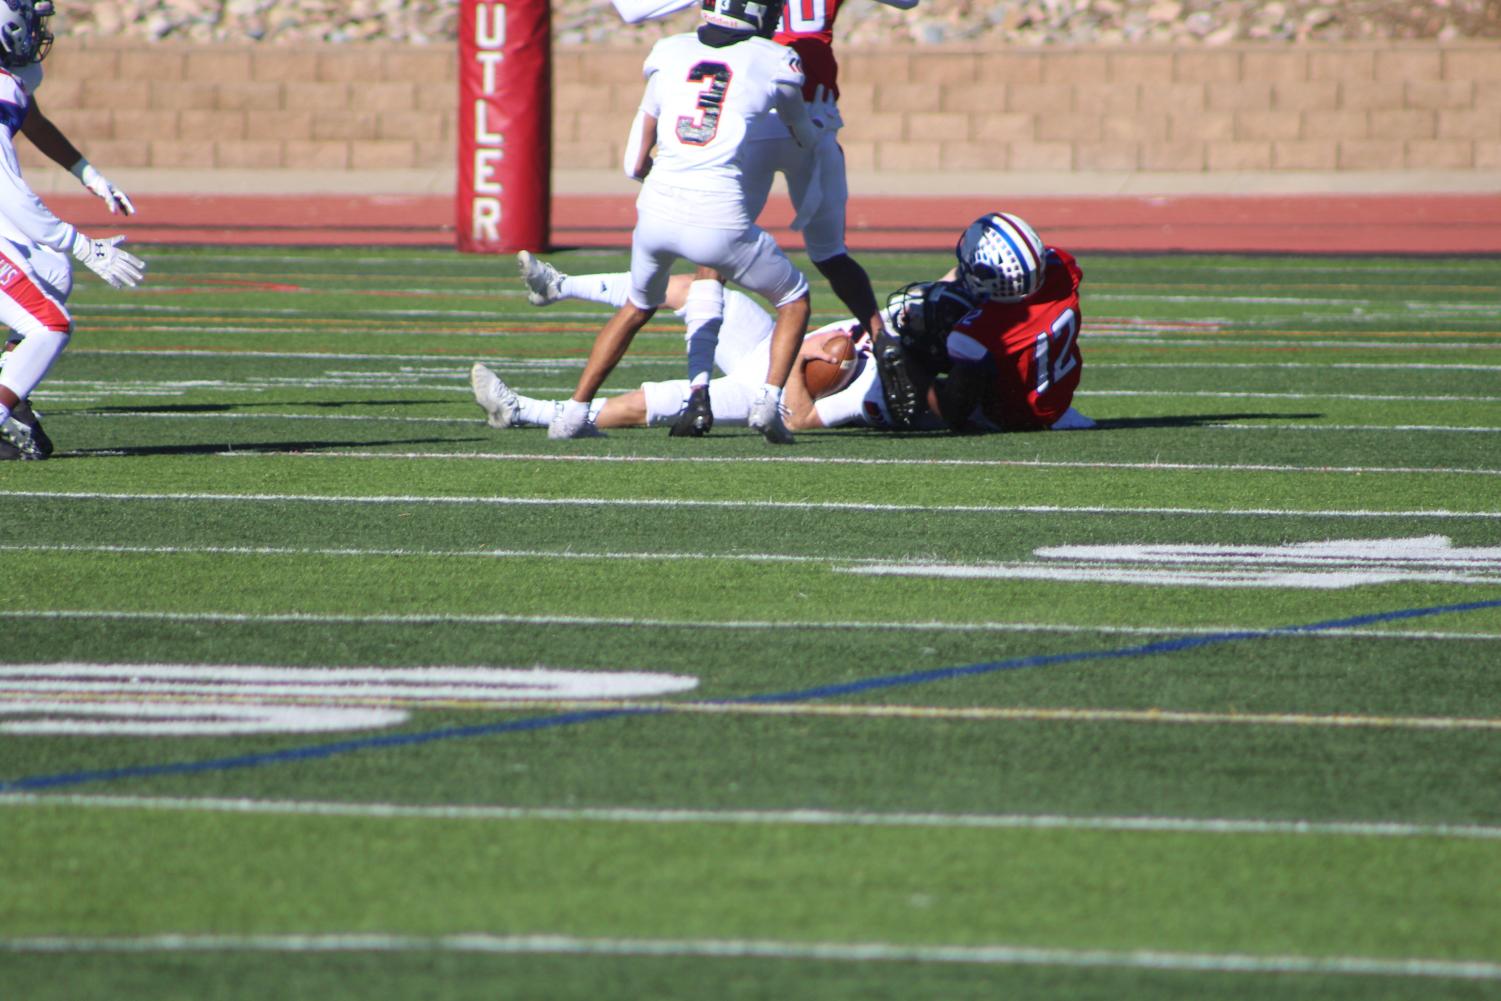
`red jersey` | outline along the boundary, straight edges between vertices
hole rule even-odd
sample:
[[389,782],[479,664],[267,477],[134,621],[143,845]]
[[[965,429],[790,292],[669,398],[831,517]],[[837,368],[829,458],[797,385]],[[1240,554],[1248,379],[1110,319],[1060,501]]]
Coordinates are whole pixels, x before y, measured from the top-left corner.
[[804,98],[812,101],[815,87],[821,85],[838,98],[837,78],[838,66],[832,50],[834,24],[842,0],[787,0],[779,27],[772,40],[793,48],[801,59],[805,75]]
[[1079,292],[1083,274],[1075,258],[1067,252],[1053,247],[1047,248],[1047,269],[1043,285],[1033,297],[1021,303],[989,302],[959,320],[952,333],[966,335],[985,347],[996,366],[995,383],[978,406],[985,418],[1002,430],[1046,429],[1058,420],[1070,406],[1080,378],[1083,363],[1077,340],[1082,320]]

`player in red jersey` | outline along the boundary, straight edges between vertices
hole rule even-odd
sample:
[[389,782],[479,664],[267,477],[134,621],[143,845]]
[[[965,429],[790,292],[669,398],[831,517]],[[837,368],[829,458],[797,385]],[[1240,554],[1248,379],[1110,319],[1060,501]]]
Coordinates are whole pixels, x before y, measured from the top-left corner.
[[[1069,252],[1045,245],[1028,223],[1009,213],[990,213],[968,226],[955,249],[959,264],[944,281],[903,289],[904,310],[892,310],[903,353],[897,387],[885,386],[888,410],[899,425],[921,427],[934,416],[953,431],[1067,430],[1091,427],[1094,423],[1071,407],[1083,368],[1080,347],[1082,270]],[[974,307],[955,318],[965,301]]]
[[1083,273],[1074,257],[1063,249],[1048,247],[1045,251],[1045,277],[1039,290],[1021,302],[988,301],[961,319],[948,335],[947,348],[954,367],[929,395],[929,405],[952,429],[963,430],[973,426],[987,430],[1040,430],[1054,427],[1069,412],[1083,367],[1078,340],[1082,319],[1079,291]]

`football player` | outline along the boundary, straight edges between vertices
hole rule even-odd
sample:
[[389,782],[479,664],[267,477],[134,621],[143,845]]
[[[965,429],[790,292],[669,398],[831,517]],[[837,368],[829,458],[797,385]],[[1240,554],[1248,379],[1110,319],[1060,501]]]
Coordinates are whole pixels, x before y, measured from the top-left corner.
[[[775,319],[746,294],[727,289],[724,299],[724,325],[717,343],[714,362],[725,375],[710,382],[714,420],[722,425],[747,426],[770,359],[776,326]],[[597,428],[674,426],[686,409],[691,395],[702,386],[684,379],[644,383],[632,392],[591,403],[589,422]],[[496,428],[550,426],[563,402],[519,396],[487,366],[476,362],[469,373],[476,401],[486,413],[487,423]],[[619,307],[627,298],[632,283],[630,273],[570,276],[557,271],[548,263],[537,261],[535,272],[545,278],[530,284],[529,298],[536,306],[573,298]],[[790,428],[804,426],[803,415],[810,403],[803,381],[803,364],[794,364],[785,385],[786,421]],[[690,273],[671,276],[664,295],[664,304],[684,319],[695,279]],[[847,334],[854,321],[831,325],[806,335],[797,359],[824,358],[821,348],[828,336]]]
[[638,137],[627,155],[633,158],[632,174],[644,180],[632,238],[631,289],[626,302],[598,335],[573,397],[551,424],[548,437],[563,439],[593,434],[588,405],[633,338],[662,303],[672,265],[679,258],[713,268],[771,302],[778,316],[765,380],[748,419],[770,443],[783,444],[793,441],[781,415],[781,395],[810,314],[807,280],[747,212],[741,166],[742,144],[753,120],[776,111],[801,144],[810,148],[818,138],[801,96],[803,76],[796,54],[766,38],[779,5],[746,0],[705,0],[699,31],[666,37],[655,44],[643,67],[647,82],[640,111]]
[[[838,65],[833,52],[833,30],[842,0],[798,0],[783,8],[772,40],[797,50],[805,70],[804,97],[821,129],[817,145],[811,151],[790,136],[787,128],[772,115],[758,120],[747,137],[744,160],[745,186],[749,215],[756,219],[767,201],[776,172],[784,174],[796,215],[792,227],[802,231],[807,253],[838,298],[872,333],[884,366],[891,367],[887,358],[895,353],[867,273],[849,253],[845,243],[848,190],[845,160],[836,136],[843,123],[838,110]],[[722,325],[723,276],[708,268],[699,268],[686,319],[690,379],[697,388],[707,384],[715,340]],[[662,17],[690,6],[696,0],[611,0],[623,19],[630,23]],[[712,427],[712,409],[705,393],[695,393],[672,434],[700,436]],[[915,8],[919,0],[877,0],[902,10]],[[702,0],[706,10],[716,0]]]
[[926,411],[955,431],[1070,429],[1092,427],[1094,423],[1071,407],[1083,366],[1079,337],[1083,317],[1080,304],[1081,267],[1067,250],[1046,246],[1030,225],[1015,215],[1003,212],[984,215],[966,228],[957,245],[952,287],[978,304],[945,329],[902,331],[903,367]]
[[71,255],[114,287],[134,286],[143,278],[145,263],[120,248],[124,236],[93,240],[55,216],[22,178],[14,144],[16,133],[28,134],[43,152],[74,170],[82,182],[116,209],[134,211],[127,197],[90,167],[74,147],[34,107],[33,92],[41,79],[41,63],[53,40],[46,23],[54,9],[51,0],[0,0],[0,319],[18,342],[0,371],[0,459],[46,459],[53,449],[27,399],[66,345],[73,328],[66,304],[72,285]]
[[[1035,293],[1026,302],[1003,304],[1022,307],[1029,315],[1018,325],[980,305],[983,296],[995,290],[1004,298],[1011,293],[975,278],[974,292],[959,280],[961,270],[973,277],[988,264],[971,249],[971,267],[956,266],[942,280],[912,284],[890,296],[885,315],[903,346],[904,363],[919,369],[924,391],[934,390],[934,403],[901,422],[890,408],[880,366],[875,363],[871,338],[856,318],[837,321],[808,334],[786,386],[787,426],[793,430],[854,426],[932,430],[1081,429],[1094,424],[1070,406],[1082,360],[1077,360],[1060,383],[1038,395],[1023,388],[1027,359],[1012,351],[1009,367],[995,366],[993,381],[981,382],[971,409],[946,422],[936,402],[939,389],[951,393],[951,408],[963,405],[957,395],[967,365],[988,373],[984,360],[957,363],[950,355],[950,338],[961,323],[969,330],[953,340],[953,349],[968,358],[974,354],[967,341],[1022,343],[1034,312],[1055,318],[1062,315],[1039,274]],[[747,296],[729,289],[725,294],[723,332],[714,361],[726,377],[710,382],[714,421],[744,425],[749,399],[765,363],[773,330],[773,319]],[[638,390],[593,406],[591,416],[598,427],[671,426],[685,413],[694,388],[687,379],[643,384]],[[531,304],[542,307],[568,298],[617,307],[625,301],[631,278],[626,274],[568,275],[522,251],[521,258]],[[560,403],[520,397],[486,366],[476,363],[470,374],[475,397],[493,427],[547,426]],[[811,396],[803,376],[805,362],[815,358],[828,360],[824,343],[832,336],[853,336],[856,352],[851,374],[819,396]],[[694,278],[680,274],[670,280],[665,303],[684,318]],[[1014,419],[1003,406],[998,421],[981,405],[1014,393],[1028,414]],[[1077,280],[1062,307],[1071,301],[1077,318]],[[945,382],[957,368],[962,379],[949,388]],[[1029,340],[1035,360],[1037,340]]]

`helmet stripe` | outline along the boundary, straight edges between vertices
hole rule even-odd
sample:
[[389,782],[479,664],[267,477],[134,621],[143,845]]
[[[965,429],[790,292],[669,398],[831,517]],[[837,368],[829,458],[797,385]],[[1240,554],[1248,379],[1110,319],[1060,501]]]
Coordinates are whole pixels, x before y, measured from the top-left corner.
[[999,235],[1006,243],[1019,262],[1028,273],[1036,271],[1039,263],[1036,255],[1025,239],[1017,240],[1009,230],[1015,229],[1004,218],[993,216],[986,219],[986,226]]

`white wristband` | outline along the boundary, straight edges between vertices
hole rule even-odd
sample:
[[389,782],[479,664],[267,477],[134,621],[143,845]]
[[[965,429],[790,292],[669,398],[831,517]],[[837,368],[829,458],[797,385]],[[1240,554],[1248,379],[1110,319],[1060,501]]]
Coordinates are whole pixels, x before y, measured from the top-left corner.
[[85,172],[89,170],[91,165],[86,158],[80,157],[80,159],[69,168],[70,172],[82,182],[87,183],[84,176]]

